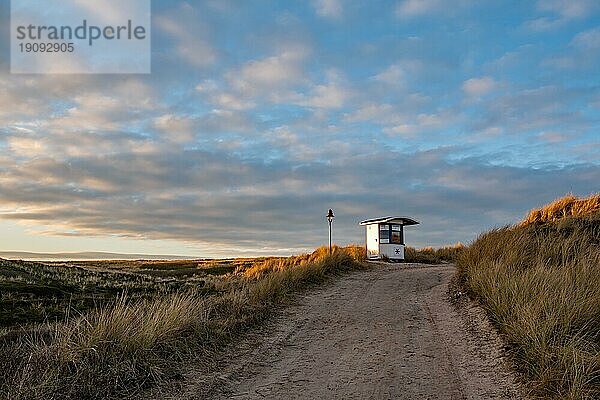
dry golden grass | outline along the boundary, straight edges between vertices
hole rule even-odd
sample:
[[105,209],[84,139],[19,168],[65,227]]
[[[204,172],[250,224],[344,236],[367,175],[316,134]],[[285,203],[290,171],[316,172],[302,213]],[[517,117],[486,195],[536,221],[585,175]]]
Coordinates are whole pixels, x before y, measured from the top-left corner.
[[[256,264],[242,271],[243,275],[247,278],[259,278],[266,274],[276,271],[286,270],[295,267],[302,267],[307,265],[322,262],[329,254],[329,249],[326,247],[320,247],[312,253],[296,256],[276,258],[270,258]],[[337,246],[333,246],[332,251],[332,256],[337,256],[342,253],[347,255],[357,261],[364,261],[366,258],[366,251],[364,246],[350,245],[342,248]]]
[[454,262],[465,248],[466,247],[460,242],[453,245],[441,247],[442,248],[425,247],[420,249],[416,249],[412,247],[405,247],[405,262],[435,264],[439,264],[445,262]]
[[[528,217],[525,223],[493,230],[483,234],[461,254],[457,263],[462,284],[473,297],[479,300],[508,344],[516,367],[537,396],[556,399],[600,399],[600,212],[593,207],[598,198],[596,194],[590,200],[577,203],[571,198],[556,201],[544,211],[546,224],[530,223],[532,219]],[[560,210],[561,203],[566,209]],[[557,220],[559,214],[565,216]]]
[[182,360],[194,360],[195,364],[205,363],[226,343],[242,332],[268,316],[291,293],[308,285],[324,281],[333,275],[365,267],[352,256],[361,253],[352,248],[347,249],[335,247],[331,256],[325,248],[320,248],[311,254],[291,258],[287,262],[282,259],[267,261],[248,271],[245,277],[232,281],[228,291],[223,295],[207,297],[194,289],[140,301],[130,301],[127,296],[120,297],[112,305],[103,307],[87,315],[62,323],[40,327],[4,342],[0,341],[0,399],[100,399],[123,398],[141,393],[144,389],[180,374]]
[[287,295],[308,283],[317,283],[322,281],[328,276],[345,272],[363,267],[360,262],[363,258],[355,259],[352,254],[358,253],[360,258],[361,252],[355,252],[355,248],[342,248],[334,246],[331,255],[326,247],[318,248],[313,254],[294,257],[289,257],[289,263],[285,264],[277,261],[268,261],[264,264],[260,264],[248,270],[245,275],[250,282],[248,286],[251,303],[270,306],[273,302],[277,302]]
[[578,198],[570,194],[556,200],[538,209],[532,209],[525,219],[520,222],[519,226],[526,226],[530,224],[552,222],[567,217],[572,217],[583,216],[600,211],[600,193],[584,198]]

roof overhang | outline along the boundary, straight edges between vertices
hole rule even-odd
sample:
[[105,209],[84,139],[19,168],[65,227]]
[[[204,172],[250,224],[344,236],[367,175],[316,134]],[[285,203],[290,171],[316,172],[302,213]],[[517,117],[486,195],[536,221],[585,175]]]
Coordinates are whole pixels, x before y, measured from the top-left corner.
[[383,217],[365,220],[360,222],[359,225],[368,225],[375,224],[390,223],[404,225],[416,225],[420,223],[416,220],[405,216],[386,216],[388,217]]

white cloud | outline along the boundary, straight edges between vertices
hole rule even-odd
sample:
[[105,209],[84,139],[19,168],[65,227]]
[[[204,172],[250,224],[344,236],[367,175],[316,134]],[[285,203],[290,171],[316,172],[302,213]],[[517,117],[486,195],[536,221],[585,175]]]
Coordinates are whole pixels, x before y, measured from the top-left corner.
[[216,95],[213,99],[217,105],[225,109],[230,110],[235,110],[239,111],[243,110],[247,110],[255,107],[257,105],[253,101],[247,100],[239,96],[232,93],[221,93]]
[[101,19],[105,23],[115,25],[122,24],[133,17],[142,15],[150,11],[148,6],[142,2],[130,1],[132,2],[125,2],[121,0],[105,0],[97,2],[91,2],[87,0],[71,0],[71,2],[78,7],[85,10],[89,14]]
[[571,42],[571,45],[581,49],[592,50],[596,50],[600,49],[600,28],[594,28],[579,33],[575,36]]
[[343,107],[354,96],[354,92],[349,85],[341,71],[332,68],[325,71],[325,77],[326,83],[318,84],[314,84],[303,93],[301,94],[296,93],[295,97],[289,100],[294,103],[303,106],[324,109],[334,109]]
[[597,6],[597,0],[539,0],[537,3],[537,7],[540,11],[556,13],[565,19],[569,19],[582,18],[588,16]]
[[561,143],[567,141],[569,137],[559,132],[553,131],[544,131],[537,136],[540,140],[553,144]]
[[494,90],[497,86],[497,82],[493,78],[486,76],[487,77],[475,78],[469,79],[464,82],[462,86],[463,91],[470,97],[478,97],[483,96],[489,93]]
[[478,113],[477,117],[469,119],[472,124],[471,130],[479,131],[491,126],[501,126],[507,134],[528,134],[534,131],[552,131],[558,128],[563,129],[568,128],[570,132],[577,133],[585,132],[589,127],[590,122],[581,110],[581,106],[577,103],[579,99],[586,98],[590,93],[588,88],[579,88],[551,85],[518,90],[506,91],[485,104],[485,109]]
[[400,136],[406,138],[416,138],[418,134],[424,131],[439,128],[450,123],[452,119],[443,117],[439,114],[430,114],[422,113],[411,119],[405,116],[405,121],[392,126],[389,126],[383,129],[383,132],[391,136]]
[[170,141],[177,143],[184,143],[192,141],[194,138],[194,120],[190,118],[178,116],[171,114],[166,114],[154,119],[154,127],[163,133],[163,137]]
[[[97,157],[103,155],[114,154],[126,152],[137,153],[144,153],[149,151],[156,152],[157,148],[151,139],[138,135],[120,132],[99,132],[68,128],[60,129],[60,124],[54,126],[52,121],[45,121],[32,129],[12,129],[6,140],[9,147],[21,160],[34,160],[39,157],[46,159],[63,159],[67,157]],[[51,134],[47,133],[51,130]]]
[[359,122],[364,121],[377,120],[377,122],[384,123],[388,122],[391,115],[397,115],[392,105],[388,104],[369,103],[361,107],[357,110],[350,114],[345,117],[346,122]]
[[192,66],[199,67],[204,67],[213,64],[217,58],[217,53],[208,42],[206,38],[208,36],[207,31],[199,18],[195,9],[188,3],[183,3],[174,13],[167,15],[157,15],[154,19],[154,23],[159,29],[173,37],[177,42],[175,48],[176,54]]
[[292,86],[303,79],[303,73],[302,64],[308,54],[308,48],[299,45],[297,46],[291,46],[277,55],[258,60],[254,60],[247,63],[238,70],[226,74],[232,87],[238,91],[248,94],[253,93],[260,93],[279,88]]
[[549,15],[539,17],[526,22],[525,26],[534,31],[546,31],[556,29],[574,20],[588,17],[595,12],[598,7],[598,2],[594,0],[539,0],[535,6],[538,10]]
[[402,67],[398,65],[391,65],[386,69],[373,77],[374,80],[390,85],[394,85],[396,86],[405,84],[406,74]]
[[446,4],[441,0],[405,0],[397,4],[395,12],[398,17],[412,17],[424,15],[433,12],[437,11]]
[[121,111],[121,102],[118,98],[110,96],[94,94],[82,95],[75,98],[76,105],[68,109],[65,115],[62,117],[51,119],[49,125],[57,129],[74,129],[89,130],[93,131],[98,130],[114,130],[119,127],[119,123],[122,118],[115,118]]
[[216,55],[210,45],[203,41],[198,39],[192,39],[187,41],[182,41],[177,47],[177,53],[185,60],[194,66],[201,67],[212,64],[216,59]]
[[238,111],[251,109],[255,107],[256,103],[251,100],[250,93],[245,93],[242,91],[227,91],[221,88],[217,82],[213,80],[205,80],[195,86],[195,90],[203,95],[206,100],[218,107],[217,110],[233,110]]
[[546,31],[554,29],[559,27],[563,25],[567,20],[556,18],[541,17],[526,22],[525,26],[529,29],[535,31]]
[[300,102],[300,105],[318,108],[328,108],[332,109],[337,108],[341,108],[348,100],[352,95],[351,91],[344,87],[336,83],[332,83],[325,85],[318,85],[314,86],[308,98]]
[[27,95],[30,90],[27,86],[27,82],[22,82],[21,79],[0,79],[0,125],[7,125],[23,117],[32,117],[36,115],[47,113],[50,109],[49,105],[37,96],[33,95]]
[[307,83],[304,71],[304,63],[311,49],[301,44],[292,44],[286,46],[282,51],[275,55],[246,62],[238,68],[229,70],[224,76],[226,80],[223,86],[213,81],[205,81],[196,86],[196,90],[204,95],[207,100],[220,108],[228,110],[247,110],[255,107],[257,103],[267,101],[273,103],[296,102],[303,97],[294,91],[299,85]]
[[41,122],[41,126],[53,132],[70,131],[111,131],[119,129],[125,124],[131,124],[142,117],[143,113],[154,111],[160,107],[154,100],[153,89],[144,83],[136,80],[127,80],[118,83],[113,87],[107,88],[110,92],[110,96],[103,91],[90,91],[76,96],[71,100],[74,104],[63,112]]
[[195,89],[199,92],[211,92],[218,89],[218,85],[216,81],[208,79],[209,80],[205,80],[200,83],[196,85]]
[[46,144],[45,144],[43,139],[34,136],[26,135],[21,135],[17,136],[13,136],[9,137],[7,141],[11,151],[20,156],[35,157],[41,156],[48,153]]
[[342,5],[340,0],[313,0],[313,5],[317,14],[322,17],[333,18],[341,18],[343,11]]
[[541,65],[557,69],[585,70],[586,69],[597,69],[597,64],[600,52],[600,28],[593,28],[579,33],[570,41],[568,51],[559,54],[561,55],[551,56],[541,61]]

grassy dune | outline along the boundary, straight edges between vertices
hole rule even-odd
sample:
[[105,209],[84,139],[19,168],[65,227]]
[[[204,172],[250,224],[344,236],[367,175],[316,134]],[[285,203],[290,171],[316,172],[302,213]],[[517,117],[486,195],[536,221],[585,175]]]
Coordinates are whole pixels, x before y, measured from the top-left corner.
[[460,254],[465,248],[465,247],[461,242],[450,246],[445,246],[440,248],[426,247],[419,249],[407,246],[405,249],[405,262],[436,264],[451,262],[455,262]]
[[471,295],[480,301],[508,344],[516,367],[530,385],[534,394],[545,398],[566,399],[599,399],[600,393],[600,196],[596,195],[586,199],[579,199],[569,196],[532,212],[519,224],[493,230],[483,234],[461,254],[458,260],[460,281]]
[[289,294],[308,285],[324,281],[331,276],[363,267],[364,250],[353,246],[346,248],[335,247],[332,255],[323,247],[308,255],[286,258],[266,259],[239,267],[236,274],[212,283],[217,295],[208,295],[200,289],[190,285],[177,291],[165,292],[147,298],[132,298],[125,294],[117,296],[113,301],[78,317],[69,319],[62,323],[42,324],[23,332],[0,336],[0,399],[41,399],[124,398],[165,380],[179,377],[184,360],[209,363],[212,355],[241,332],[267,317],[277,304],[284,302]]
[[540,208],[532,210],[527,216],[519,225],[521,227],[539,223],[552,222],[568,217],[584,217],[600,211],[600,193],[581,199],[572,195],[568,195]]

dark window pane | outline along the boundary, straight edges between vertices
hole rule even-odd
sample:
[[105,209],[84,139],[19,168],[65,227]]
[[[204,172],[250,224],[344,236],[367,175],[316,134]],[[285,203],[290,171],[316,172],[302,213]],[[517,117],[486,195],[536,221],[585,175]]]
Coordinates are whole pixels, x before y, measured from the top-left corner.
[[389,225],[383,224],[379,226],[379,233],[380,243],[389,243]]

